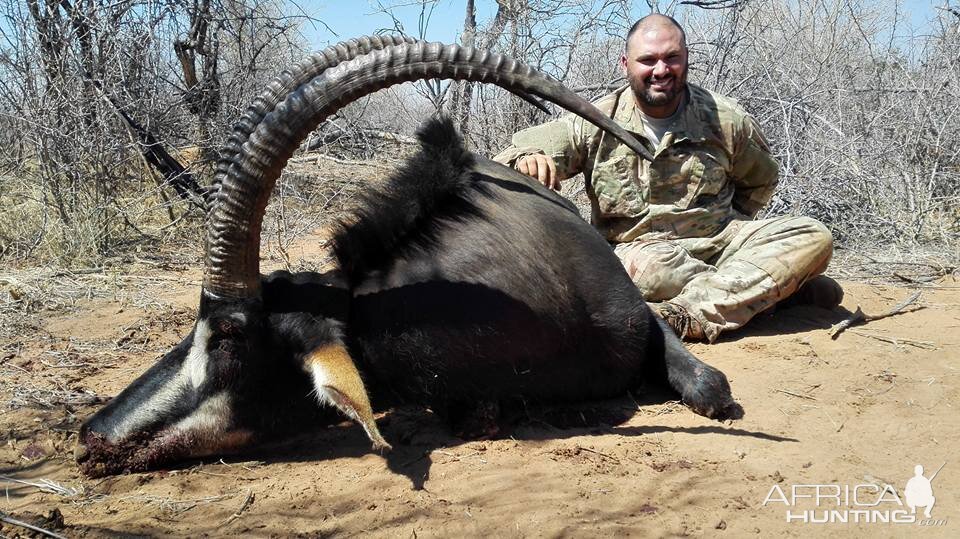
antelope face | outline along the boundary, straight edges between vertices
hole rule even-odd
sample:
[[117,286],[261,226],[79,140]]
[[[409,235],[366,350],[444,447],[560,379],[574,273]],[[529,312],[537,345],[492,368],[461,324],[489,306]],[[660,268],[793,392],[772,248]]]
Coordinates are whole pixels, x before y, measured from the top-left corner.
[[81,426],[76,457],[83,473],[92,476],[149,470],[186,458],[234,453],[254,443],[337,417],[316,404],[329,404],[361,423],[377,448],[390,448],[378,433],[361,377],[341,340],[340,322],[346,310],[346,291],[322,275],[276,273],[263,281],[262,300],[217,301],[203,295],[197,321],[190,335]]
[[[82,425],[76,457],[85,474],[96,476],[125,471],[142,471],[182,458],[232,452],[252,442],[265,425],[263,419],[272,417],[268,408],[278,408],[280,397],[298,394],[302,397],[310,391],[290,357],[281,357],[275,353],[266,318],[260,310],[248,305],[214,305],[202,301],[198,321],[189,335],[108,404]],[[255,403],[260,409],[251,414]]]

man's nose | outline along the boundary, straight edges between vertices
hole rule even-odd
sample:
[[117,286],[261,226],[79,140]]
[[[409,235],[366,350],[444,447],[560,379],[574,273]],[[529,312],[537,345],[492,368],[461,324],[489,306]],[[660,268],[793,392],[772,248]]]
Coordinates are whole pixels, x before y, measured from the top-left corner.
[[665,61],[659,59],[654,66],[653,73],[655,77],[661,77],[665,76],[669,74],[669,67]]

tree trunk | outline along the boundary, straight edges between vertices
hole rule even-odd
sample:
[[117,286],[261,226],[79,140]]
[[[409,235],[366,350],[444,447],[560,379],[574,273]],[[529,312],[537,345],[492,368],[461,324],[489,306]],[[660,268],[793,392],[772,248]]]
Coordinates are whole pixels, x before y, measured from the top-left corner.
[[[451,103],[451,111],[465,140],[469,140],[469,121],[474,83],[466,81],[459,84],[454,93]],[[476,25],[475,4],[474,0],[467,0],[464,28],[461,38],[461,45],[465,47],[476,47]]]
[[[173,45],[175,53],[180,64],[183,77],[185,92],[184,98],[190,112],[198,117],[198,141],[206,153],[210,153],[209,143],[211,124],[220,108],[221,100],[221,92],[218,68],[219,50],[218,28],[210,28],[213,17],[210,0],[195,0],[188,14],[191,22],[189,34],[185,39],[178,39]],[[197,63],[198,55],[201,61],[199,75]]]

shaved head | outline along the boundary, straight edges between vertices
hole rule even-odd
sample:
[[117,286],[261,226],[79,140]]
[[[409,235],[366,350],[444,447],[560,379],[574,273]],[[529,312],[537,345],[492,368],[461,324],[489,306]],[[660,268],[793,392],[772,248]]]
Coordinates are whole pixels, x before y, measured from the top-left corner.
[[676,20],[669,16],[657,13],[652,13],[636,21],[627,33],[625,48],[629,49],[632,37],[638,32],[644,32],[652,30],[674,29],[679,32],[682,45],[686,50],[686,38],[684,30]]
[[637,21],[629,31],[624,52],[619,61],[640,109],[649,116],[659,118],[668,117],[676,111],[682,101],[686,86],[688,59],[688,53],[684,31],[673,18],[659,14],[651,14]]

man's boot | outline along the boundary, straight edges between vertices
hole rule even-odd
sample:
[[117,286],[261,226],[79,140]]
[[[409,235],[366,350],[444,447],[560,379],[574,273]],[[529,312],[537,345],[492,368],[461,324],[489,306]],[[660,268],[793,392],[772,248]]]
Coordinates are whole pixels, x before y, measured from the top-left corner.
[[692,316],[685,308],[677,304],[666,302],[649,303],[650,308],[673,329],[674,333],[683,340],[694,341],[699,341],[706,340],[702,327],[699,321]]
[[841,303],[844,296],[844,292],[840,284],[833,279],[824,275],[820,275],[811,279],[802,285],[793,295],[778,303],[778,307],[785,308],[800,305],[814,305],[826,309],[832,309]]

